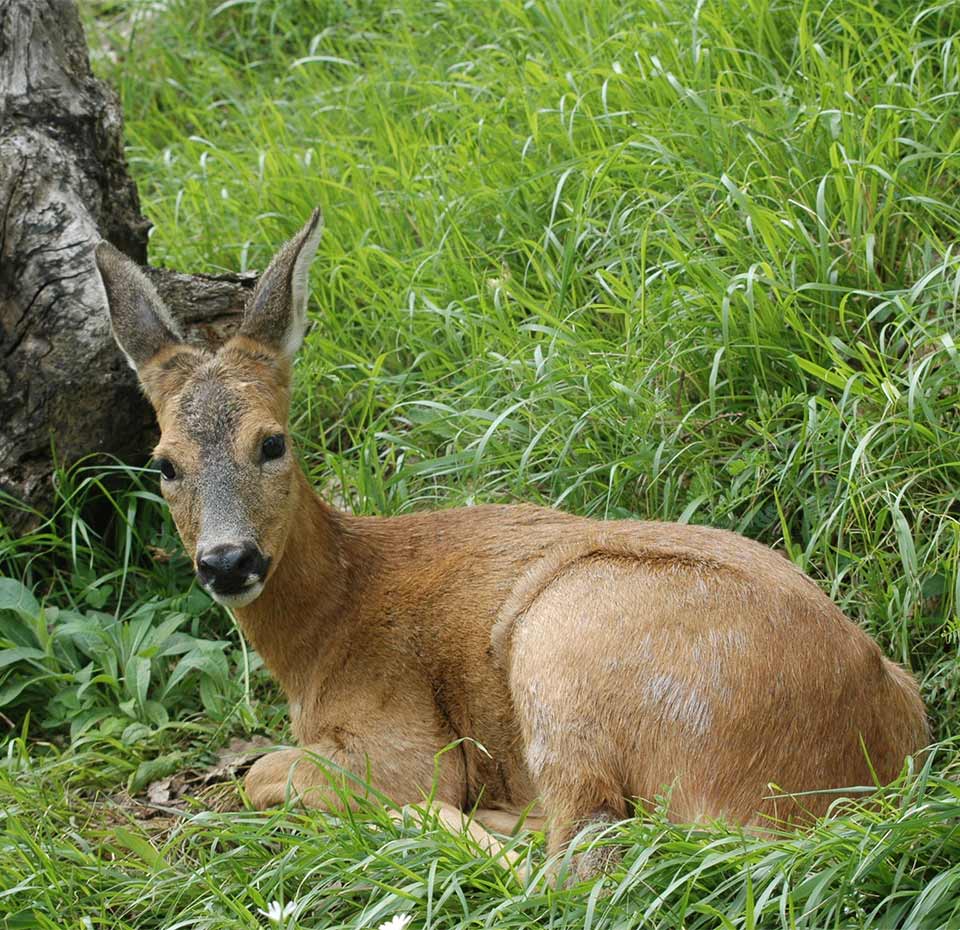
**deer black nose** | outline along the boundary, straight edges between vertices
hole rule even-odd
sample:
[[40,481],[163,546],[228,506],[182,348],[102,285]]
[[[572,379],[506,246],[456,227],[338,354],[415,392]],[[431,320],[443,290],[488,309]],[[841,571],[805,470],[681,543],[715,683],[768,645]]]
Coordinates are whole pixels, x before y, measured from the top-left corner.
[[211,546],[198,552],[197,557],[197,575],[202,584],[218,594],[227,595],[238,594],[265,578],[269,562],[254,542],[248,541],[237,544],[222,544]]

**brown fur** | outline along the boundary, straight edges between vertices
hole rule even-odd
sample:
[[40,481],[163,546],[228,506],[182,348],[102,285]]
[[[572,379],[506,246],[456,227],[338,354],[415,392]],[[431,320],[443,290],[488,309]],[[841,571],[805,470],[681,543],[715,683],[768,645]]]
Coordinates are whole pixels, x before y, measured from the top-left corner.
[[[164,491],[188,552],[219,517],[208,496],[231,512],[221,519],[247,526],[272,561],[262,594],[236,612],[244,630],[288,695],[295,738],[303,747],[358,775],[401,804],[420,802],[434,783],[446,823],[451,811],[487,808],[477,819],[498,827],[539,800],[550,824],[550,851],[558,851],[584,824],[627,817],[631,801],[670,793],[670,815],[685,822],[717,818],[754,826],[821,815],[844,788],[892,780],[929,738],[924,710],[914,679],[897,666],[802,573],[778,553],[733,533],[701,527],[638,521],[599,522],[531,506],[484,506],[390,518],[356,517],[333,510],[315,494],[289,452],[281,463],[254,463],[262,436],[285,427],[289,402],[290,362],[274,315],[269,345],[242,335],[213,355],[170,344],[138,367],[163,429],[158,451],[177,462],[185,477]],[[339,803],[324,774],[296,749],[259,759],[247,776],[247,792],[257,807],[280,803],[292,792],[308,804],[330,807]],[[299,253],[288,244],[280,258],[290,263]],[[277,308],[276,294],[258,304]]]

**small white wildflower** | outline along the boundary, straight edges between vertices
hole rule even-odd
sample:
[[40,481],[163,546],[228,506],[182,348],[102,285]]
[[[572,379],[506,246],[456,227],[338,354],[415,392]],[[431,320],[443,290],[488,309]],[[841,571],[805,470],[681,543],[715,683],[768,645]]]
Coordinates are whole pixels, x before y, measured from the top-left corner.
[[379,926],[378,930],[405,930],[412,921],[412,916],[408,914],[399,914]]
[[289,902],[282,906],[279,901],[273,901],[268,904],[267,910],[258,909],[259,913],[266,917],[270,922],[278,924],[289,917],[295,912],[296,908],[295,902]]

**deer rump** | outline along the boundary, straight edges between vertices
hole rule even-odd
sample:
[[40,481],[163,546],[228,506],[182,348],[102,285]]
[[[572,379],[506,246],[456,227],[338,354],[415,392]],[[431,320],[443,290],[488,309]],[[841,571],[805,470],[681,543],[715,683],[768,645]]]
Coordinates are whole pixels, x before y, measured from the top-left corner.
[[803,574],[779,554],[735,534],[700,527],[623,522],[548,555],[527,574],[510,597],[493,631],[494,655],[506,673],[522,736],[526,766],[551,817],[575,827],[586,819],[620,819],[628,814],[627,800],[669,796],[670,817],[684,823],[718,819],[762,828],[821,816],[844,789],[891,782],[901,770],[905,756],[924,747],[928,737],[924,708],[914,679],[894,663]]

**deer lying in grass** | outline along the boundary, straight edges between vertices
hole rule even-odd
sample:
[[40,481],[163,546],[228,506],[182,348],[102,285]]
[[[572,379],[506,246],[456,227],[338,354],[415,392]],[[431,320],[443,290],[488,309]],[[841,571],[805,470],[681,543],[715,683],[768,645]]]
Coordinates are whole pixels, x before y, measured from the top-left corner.
[[[153,288],[133,264],[105,242],[96,250],[115,335],[157,412],[162,435],[155,451],[164,493],[200,583],[220,604],[228,605],[288,696],[297,748],[259,758],[246,777],[246,792],[257,808],[283,803],[291,790],[307,805],[336,809],[341,802],[321,768],[302,762],[306,749],[361,777],[399,804],[421,803],[432,787],[444,819],[456,825],[465,811],[498,830],[538,800],[547,818],[549,853],[557,852],[586,824],[627,817],[632,799],[652,799],[668,788],[670,816],[682,822],[718,818],[751,826],[820,816],[845,787],[890,781],[929,738],[917,684],[792,564],[770,549],[733,533],[697,526],[635,521],[599,522],[532,506],[481,506],[390,518],[356,517],[334,510],[315,494],[298,465],[287,430],[292,360],[307,327],[308,270],[322,229],[318,211],[278,253],[253,293],[238,334],[214,353],[187,346]],[[580,856],[575,871],[584,878],[603,864]],[[474,833],[491,849],[496,841],[473,823]]]

